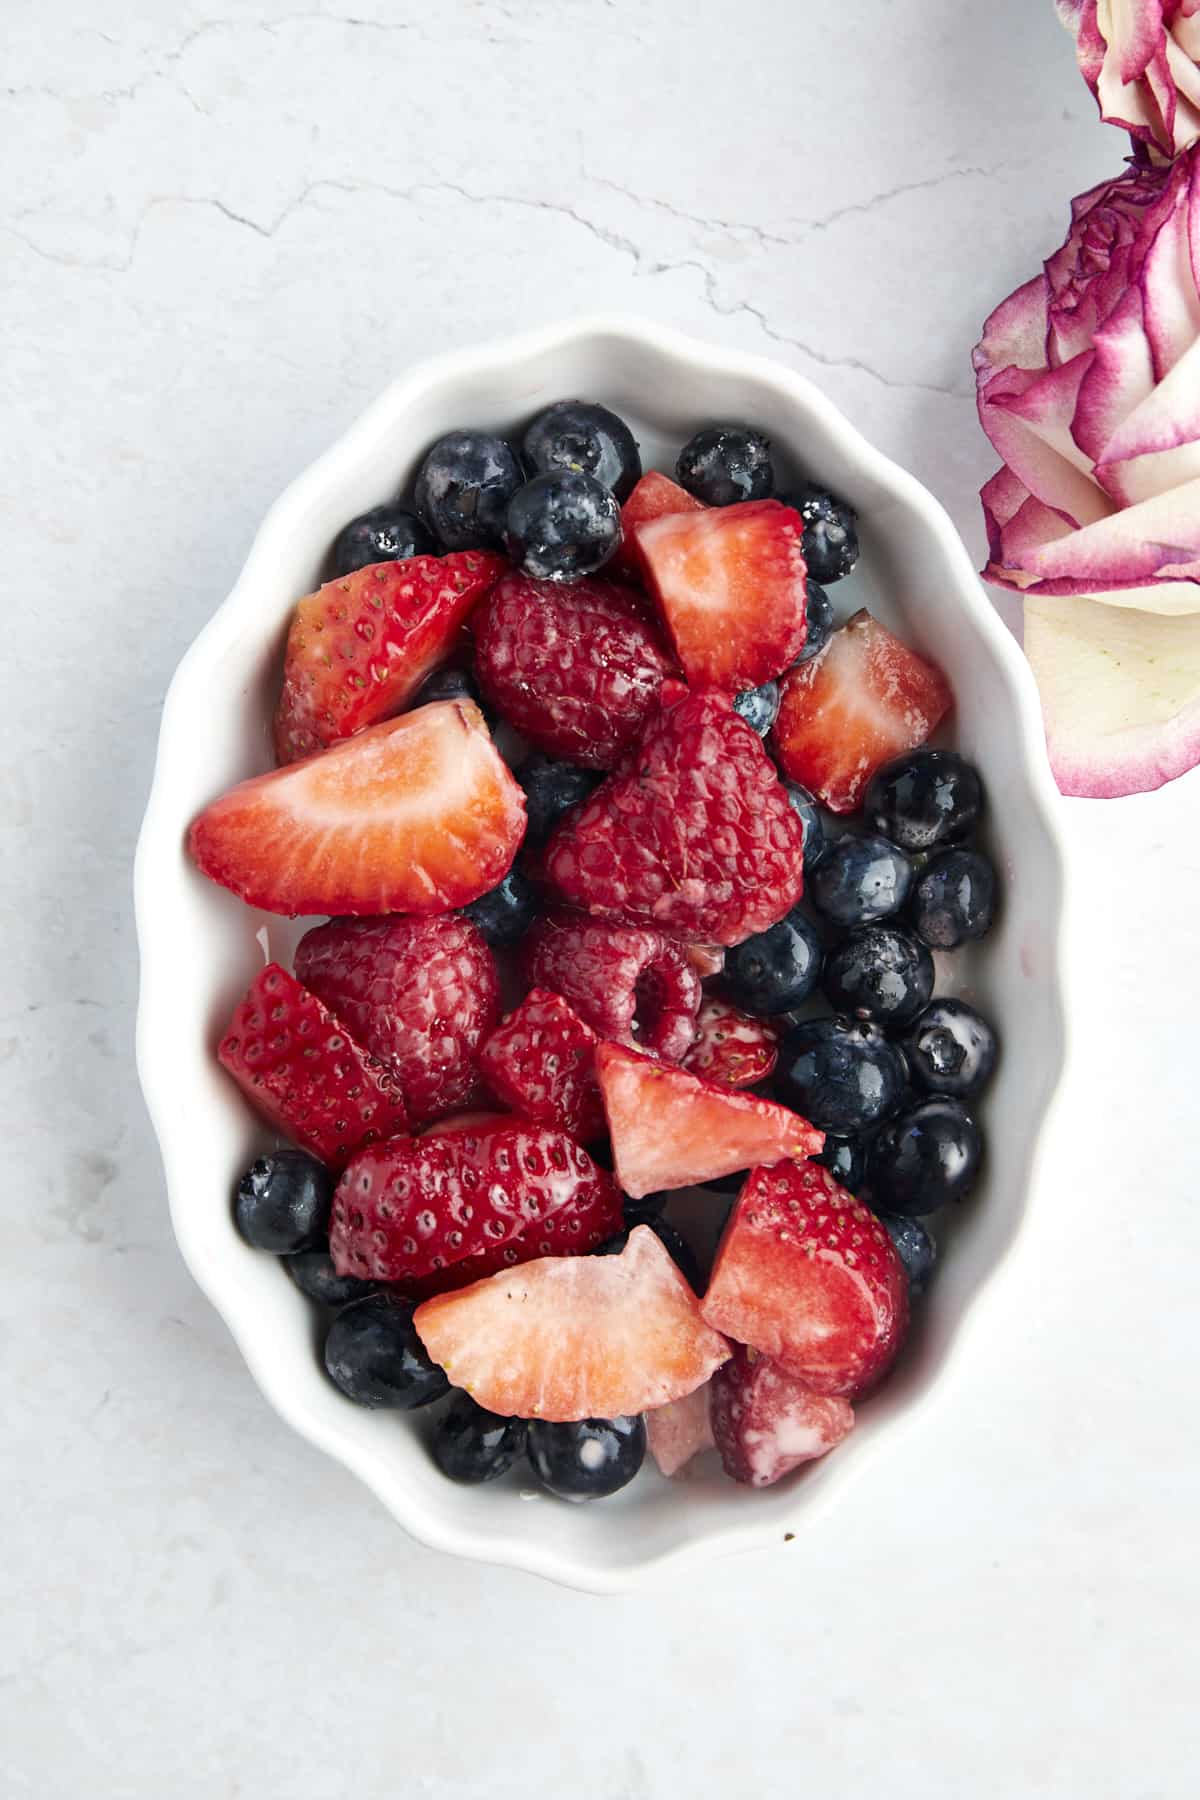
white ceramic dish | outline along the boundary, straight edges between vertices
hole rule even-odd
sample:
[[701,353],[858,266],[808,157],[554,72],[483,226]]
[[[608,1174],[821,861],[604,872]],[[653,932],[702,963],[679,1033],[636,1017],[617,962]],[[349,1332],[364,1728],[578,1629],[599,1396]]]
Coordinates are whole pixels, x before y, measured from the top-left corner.
[[[438,358],[401,379],[275,503],[262,526],[235,588],[183,658],[165,702],[155,778],[138,848],[135,883],[142,975],[138,1029],[139,1074],[162,1150],[174,1230],[193,1275],[226,1320],[264,1394],[297,1430],[357,1473],[418,1539],[456,1554],[516,1566],[592,1591],[628,1588],[655,1572],[797,1533],[869,1467],[871,1480],[887,1481],[886,1448],[904,1422],[934,1407],[980,1294],[1021,1231],[1035,1148],[1065,1056],[1058,943],[1064,880],[1036,695],[1025,661],[994,613],[949,518],[915,480],[875,451],[807,380],[767,360],[707,345],[633,320],[597,318]],[[430,441],[455,424],[507,430],[553,399],[576,394],[605,401],[628,419],[641,441],[645,465],[671,468],[676,448],[704,421],[742,418],[767,429],[785,472],[818,474],[859,508],[864,552],[858,571],[834,590],[840,616],[866,603],[948,671],[958,701],[950,739],[979,761],[989,784],[991,847],[1006,875],[1003,922],[979,951],[963,958],[947,991],[970,991],[1001,1028],[1005,1056],[985,1109],[990,1151],[985,1182],[957,1222],[930,1299],[894,1379],[860,1410],[858,1430],[833,1456],[768,1491],[753,1493],[706,1469],[668,1484],[649,1469],[613,1502],[575,1508],[512,1485],[463,1490],[432,1468],[413,1417],[358,1410],[337,1393],[321,1372],[316,1316],[276,1262],[245,1247],[231,1224],[229,1197],[238,1172],[267,1138],[212,1055],[233,1004],[269,951],[285,958],[303,927],[253,912],[191,870],[183,851],[184,828],[203,804],[233,782],[270,766],[268,731],[286,622],[296,600],[317,585],[331,540],[344,522],[402,487]]]

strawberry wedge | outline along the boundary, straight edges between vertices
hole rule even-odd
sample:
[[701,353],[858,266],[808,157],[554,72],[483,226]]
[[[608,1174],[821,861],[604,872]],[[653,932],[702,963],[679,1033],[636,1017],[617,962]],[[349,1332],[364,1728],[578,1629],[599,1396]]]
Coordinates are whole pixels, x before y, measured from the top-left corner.
[[940,670],[913,651],[864,609],[857,612],[816,657],[791,669],[782,685],[781,707],[771,736],[776,758],[788,778],[805,786],[834,813],[854,812],[874,771],[892,758],[925,742],[952,704],[952,692]]
[[611,1136],[615,1169],[620,1185],[633,1199],[668,1189],[696,1185],[757,1165],[806,1158],[820,1150],[825,1135],[786,1107],[714,1083],[608,1041],[597,1047],[596,1066]]
[[502,1415],[561,1422],[636,1414],[680,1398],[701,1386],[731,1353],[723,1336],[703,1325],[697,1299],[654,1232],[638,1225],[619,1257],[563,1257],[529,1262],[460,1291],[428,1300],[417,1309],[413,1323],[430,1357],[482,1407]]
[[443,557],[425,556],[374,564],[327,584],[297,603],[286,646],[283,688],[273,723],[278,763],[292,763],[403,709],[426,678],[455,648],[462,623],[507,566],[500,556],[476,549]]
[[621,1227],[621,1198],[612,1177],[564,1133],[508,1117],[488,1125],[374,1145],[352,1158],[334,1195],[330,1229],[330,1251],[339,1274],[408,1285],[464,1264],[470,1281],[525,1260],[590,1251]]
[[390,1071],[357,1043],[324,1005],[281,966],[273,964],[262,970],[239,1004],[218,1047],[218,1059],[254,1107],[280,1132],[337,1170],[358,1147],[407,1131],[407,1113],[398,1083]]
[[672,513],[634,527],[633,536],[650,592],[656,600],[689,683],[715,686],[731,693],[752,688],[781,674],[798,656],[806,637],[806,567],[802,549],[802,522],[796,512],[772,499],[686,513]]
[[726,1471],[734,1480],[756,1487],[769,1486],[796,1467],[824,1456],[847,1436],[854,1424],[853,1410],[844,1398],[816,1394],[758,1353],[739,1345],[734,1355],[714,1377],[711,1386],[711,1431]]
[[496,886],[510,867],[524,830],[524,795],[493,744],[481,713],[471,702],[454,700],[433,704],[367,730],[304,762],[245,781],[207,807],[190,827],[189,852],[202,873],[265,911],[287,915],[433,914],[464,906]]
[[641,477],[622,508],[621,518],[623,535],[622,542],[610,565],[615,574],[619,569],[640,580],[643,573],[641,559],[636,542],[635,527],[664,516],[705,510],[703,503],[660,471],[649,471]]
[[908,1323],[908,1276],[884,1226],[862,1202],[840,1187],[825,1168],[812,1162],[755,1169],[743,1188],[724,1231],[702,1310],[711,1325],[755,1350],[815,1393],[853,1398],[875,1385],[893,1362]]

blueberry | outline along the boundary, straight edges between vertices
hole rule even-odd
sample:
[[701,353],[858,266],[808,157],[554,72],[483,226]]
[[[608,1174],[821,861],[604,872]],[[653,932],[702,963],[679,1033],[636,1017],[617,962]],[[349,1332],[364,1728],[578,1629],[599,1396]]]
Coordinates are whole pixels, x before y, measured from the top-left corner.
[[775,722],[780,707],[780,692],[777,682],[770,680],[756,688],[743,691],[733,698],[733,710],[747,722],[759,736],[765,737]]
[[376,1292],[374,1284],[356,1277],[338,1275],[327,1248],[315,1248],[287,1256],[284,1265],[297,1286],[307,1297],[324,1306],[338,1308]]
[[496,887],[465,907],[463,911],[478,927],[489,945],[495,947],[515,943],[529,928],[540,910],[537,890],[522,872],[513,867]]
[[812,1159],[826,1166],[840,1186],[857,1195],[866,1171],[868,1140],[857,1137],[841,1137],[827,1133],[822,1150]]
[[387,1292],[379,1292],[344,1307],[335,1317],[325,1342],[325,1366],[332,1380],[349,1399],[364,1407],[409,1410],[431,1403],[448,1391],[449,1383],[443,1371],[431,1362],[413,1326],[413,1305]]
[[822,948],[815,926],[802,912],[795,908],[776,925],[727,950],[722,979],[732,1000],[745,1011],[760,1016],[773,1016],[793,1010],[815,990],[821,974]]
[[962,1198],[974,1184],[982,1158],[982,1138],[977,1126],[958,1101],[940,1096],[923,1101],[884,1126],[873,1141],[868,1163],[868,1194],[872,1207],[882,1213],[918,1217],[935,1211],[948,1202]]
[[644,1422],[640,1416],[620,1416],[613,1419],[589,1419],[571,1423],[531,1422],[528,1427],[528,1456],[535,1475],[542,1484],[559,1497],[573,1502],[606,1497],[626,1486],[637,1474],[645,1456],[646,1438]]
[[799,512],[804,523],[802,545],[809,576],[820,584],[836,582],[850,572],[857,562],[859,553],[856,525],[857,514],[851,506],[814,483],[802,481],[790,495],[779,498]]
[[603,1255],[619,1255],[625,1249],[631,1229],[640,1224],[648,1226],[660,1240],[696,1294],[702,1291],[704,1284],[698,1260],[691,1246],[677,1229],[657,1214],[632,1214],[626,1206],[626,1229],[613,1235],[598,1246],[594,1254]]
[[977,821],[983,804],[983,787],[977,770],[955,751],[923,748],[893,760],[877,771],[866,788],[864,810],[869,825],[909,852],[929,851],[964,836]]
[[471,672],[461,668],[443,667],[430,674],[419,689],[413,701],[414,707],[447,700],[468,700],[482,707],[480,692]]
[[676,472],[679,483],[705,505],[719,507],[769,496],[775,484],[768,438],[760,431],[741,425],[718,425],[701,429],[685,444],[677,459]]
[[814,904],[828,918],[845,927],[877,922],[896,914],[907,900],[913,879],[913,867],[906,854],[882,836],[842,836],[814,871],[808,894]]
[[871,925],[855,928],[826,958],[822,980],[823,989],[835,1012],[873,1019],[886,1026],[904,1025],[913,1019],[929,1001],[935,980],[931,953],[910,932],[891,925]]
[[785,781],[784,786],[790,804],[801,818],[804,828],[803,848],[804,852],[804,871],[807,876],[823,861],[830,847],[825,831],[822,812],[814,796],[800,784]]
[[635,1224],[644,1223],[653,1225],[661,1214],[670,1196],[670,1190],[648,1194],[635,1199],[630,1196],[624,1196],[623,1209],[626,1228],[631,1230]]
[[526,1426],[523,1420],[501,1416],[481,1408],[466,1393],[458,1393],[435,1425],[430,1447],[433,1460],[442,1473],[452,1480],[465,1484],[480,1484],[497,1478],[508,1471],[526,1448]]
[[536,845],[545,841],[562,816],[589,797],[600,778],[595,772],[536,753],[528,758],[517,771],[517,780],[525,791],[527,812],[526,843]]
[[506,508],[525,477],[511,446],[499,437],[473,430],[458,430],[441,437],[428,452],[417,475],[415,494],[418,511],[444,549],[451,551],[502,546]]
[[529,577],[544,580],[570,580],[597,570],[615,551],[621,540],[620,508],[611,492],[591,475],[567,470],[536,476],[513,494],[505,518],[504,543],[509,555]]
[[806,611],[807,633],[804,646],[796,661],[802,664],[816,656],[825,646],[832,634],[834,626],[834,614],[833,603],[824,589],[813,578],[807,581]]
[[910,1297],[916,1297],[923,1293],[933,1273],[937,1259],[937,1244],[917,1219],[880,1214],[880,1221],[888,1232],[908,1275]]
[[968,940],[981,939],[993,925],[997,884],[992,863],[979,852],[952,848],[932,857],[921,873],[913,893],[912,918],[917,935],[932,948],[951,949]]
[[997,1055],[996,1032],[982,1016],[959,999],[941,998],[929,1005],[914,1022],[903,1043],[914,1078],[927,1092],[965,1099],[978,1094],[992,1077]]
[[245,1241],[257,1249],[285,1256],[320,1244],[326,1236],[334,1182],[325,1167],[313,1157],[297,1149],[283,1149],[256,1160],[243,1175],[237,1187],[234,1205],[235,1224]]
[[587,473],[611,490],[618,502],[626,499],[643,473],[637,441],[624,421],[602,405],[577,400],[563,400],[548,407],[529,424],[520,445],[530,475],[565,470]]
[[901,1104],[908,1075],[902,1054],[869,1022],[825,1018],[805,1021],[793,1027],[782,1042],[775,1081],[780,1098],[821,1130],[847,1137],[868,1129],[890,1116]]
[[335,541],[333,555],[335,577],[342,577],[373,563],[404,560],[416,556],[436,553],[437,545],[431,533],[420,519],[397,503],[391,502],[375,508],[354,519],[342,529]]

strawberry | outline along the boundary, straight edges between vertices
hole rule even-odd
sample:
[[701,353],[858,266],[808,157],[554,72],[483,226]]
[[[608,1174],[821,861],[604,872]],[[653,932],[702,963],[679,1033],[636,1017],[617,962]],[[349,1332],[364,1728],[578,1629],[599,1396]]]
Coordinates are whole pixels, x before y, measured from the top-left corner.
[[329,1245],[338,1274],[410,1285],[461,1264],[467,1281],[528,1259],[569,1255],[592,1249],[620,1227],[622,1202],[613,1179],[562,1133],[515,1119],[478,1130],[434,1134],[371,1146],[350,1160],[334,1194]]
[[743,1188],[721,1239],[702,1311],[711,1325],[759,1351],[816,1393],[854,1397],[876,1384],[893,1361],[907,1327],[908,1299],[905,1269],[883,1224],[819,1164],[805,1163],[755,1169]]
[[604,1116],[595,1074],[596,1035],[558,994],[535,988],[489,1037],[479,1057],[479,1067],[494,1093],[516,1112],[544,1124],[556,1126],[585,1143],[604,1133]]
[[280,1132],[336,1170],[358,1147],[407,1130],[406,1108],[395,1077],[350,1036],[323,1004],[278,964],[263,969],[236,1008],[216,1055],[253,1105]]
[[710,1396],[713,1379],[680,1399],[646,1412],[645,1421],[648,1448],[661,1473],[668,1477],[674,1476],[695,1456],[714,1445],[710,1411]]
[[202,873],[265,911],[289,915],[324,914],[440,913],[469,903],[497,885],[510,866],[524,830],[524,794],[495,749],[479,709],[466,701],[445,701],[373,727],[304,762],[245,781],[209,805],[192,824],[188,840],[191,856]]
[[461,1291],[426,1301],[417,1309],[413,1323],[430,1357],[482,1407],[502,1415],[562,1422],[636,1414],[677,1399],[703,1384],[731,1353],[724,1339],[702,1322],[696,1297],[653,1231],[638,1225],[619,1256],[549,1259],[532,1262]]
[[341,1019],[362,1045],[396,1071],[414,1127],[472,1106],[483,1097],[475,1054],[499,1017],[499,979],[493,955],[476,924],[459,914],[430,918],[336,919],[305,934],[293,957],[296,975]]
[[638,581],[643,579],[642,565],[637,549],[634,527],[666,515],[704,510],[703,503],[665,475],[657,471],[649,471],[641,477],[622,509],[622,543],[608,566],[614,573],[621,572]]
[[608,580],[538,581],[515,572],[499,581],[476,617],[476,674],[486,700],[539,750],[591,768],[610,769],[641,729],[672,666],[649,619],[647,601],[641,596]]
[[925,742],[952,704],[953,695],[940,669],[914,652],[863,608],[832,636],[822,652],[791,669],[782,684],[781,706],[772,734],[773,750],[787,778],[805,786],[834,813],[852,812],[860,805],[867,782],[886,761]]
[[697,1185],[752,1166],[814,1155],[823,1145],[824,1134],[784,1106],[726,1088],[612,1043],[602,1043],[596,1051],[596,1066],[611,1136],[615,1169],[622,1189],[635,1199],[654,1192]]
[[756,1487],[768,1486],[798,1466],[823,1456],[845,1438],[854,1425],[853,1409],[844,1398],[816,1394],[754,1350],[738,1345],[731,1358],[711,1380],[711,1429],[726,1472],[735,1480]]
[[669,1061],[680,1061],[692,1042],[702,994],[699,978],[677,945],[660,932],[644,928],[617,926],[568,911],[555,911],[536,922],[521,943],[521,970],[529,985],[558,992],[597,1034],[621,1042],[636,1044]]
[[507,565],[500,556],[475,549],[442,557],[427,555],[373,564],[325,585],[297,603],[286,646],[283,687],[273,723],[278,763],[296,761],[403,709],[427,675],[456,649],[461,625]]
[[729,697],[712,689],[689,692],[673,682],[664,686],[664,703],[623,765],[555,829],[543,854],[542,873],[562,898],[585,911],[629,924],[647,925],[681,939],[732,946],[778,922],[798,900],[803,884],[803,827],[756,733],[734,712]]
[[803,526],[798,513],[774,500],[760,500],[694,512],[669,514],[636,526],[633,535],[649,589],[658,604],[677,656],[690,683],[715,686],[734,694],[780,675],[797,658],[806,638],[806,567],[801,543]]
[[703,1003],[697,1018],[696,1036],[682,1063],[684,1069],[709,1081],[735,1088],[752,1087],[772,1074],[778,1055],[778,1032],[770,1022],[744,1013],[720,996],[708,996]]

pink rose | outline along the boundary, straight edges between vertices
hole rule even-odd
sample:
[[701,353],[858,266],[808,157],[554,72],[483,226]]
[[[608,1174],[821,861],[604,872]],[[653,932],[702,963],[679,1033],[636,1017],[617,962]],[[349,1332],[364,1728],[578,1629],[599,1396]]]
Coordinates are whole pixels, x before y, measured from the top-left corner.
[[1074,201],[1069,236],[1036,277],[995,309],[975,352],[980,420],[1005,465],[982,491],[990,552],[986,578],[1024,594],[1026,649],[1041,685],[1052,762],[1064,792],[1123,794],[1160,785],[1200,760],[1200,143],[1171,166],[1136,165]]
[[1169,159],[1200,139],[1200,0],[1056,0],[1063,24],[1075,34],[1079,65],[1105,121],[1119,125]]

